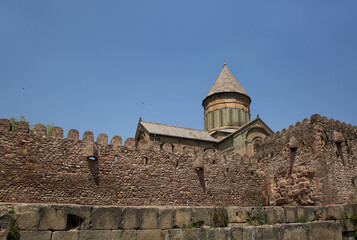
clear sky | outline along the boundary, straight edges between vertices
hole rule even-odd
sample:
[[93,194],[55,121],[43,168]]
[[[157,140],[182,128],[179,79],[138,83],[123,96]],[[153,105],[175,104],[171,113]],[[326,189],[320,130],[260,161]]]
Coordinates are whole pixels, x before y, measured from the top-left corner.
[[226,58],[228,68],[252,98],[251,113],[253,119],[258,114],[276,132],[316,113],[357,126],[356,94],[357,83],[357,0],[301,0],[297,1],[277,0],[179,0],[131,0],[121,1],[63,0],[59,1],[37,0],[0,0],[0,118],[23,115],[33,123],[53,124],[63,127],[66,135],[71,128],[79,130],[81,135],[88,130],[96,134],[105,133],[110,136],[119,135],[124,139],[134,136],[139,116],[148,121],[199,129],[203,129],[203,115],[202,100],[219,74]]

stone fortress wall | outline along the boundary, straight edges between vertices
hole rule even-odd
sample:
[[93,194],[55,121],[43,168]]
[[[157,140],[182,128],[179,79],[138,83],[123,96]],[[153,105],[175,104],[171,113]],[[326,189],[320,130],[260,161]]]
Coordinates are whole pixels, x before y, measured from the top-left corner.
[[265,173],[265,194],[266,204],[285,205],[313,205],[340,204],[356,202],[357,196],[356,186],[357,182],[357,127],[315,114],[310,119],[306,119],[265,139],[257,148],[256,158],[259,163],[259,169]]
[[[29,125],[25,122],[19,122],[12,133],[9,120],[4,119],[0,121],[0,158],[2,166],[0,170],[0,202],[7,202],[95,204],[100,205],[116,204],[121,205],[210,205],[225,204],[245,206],[252,205],[256,196],[260,195],[264,181],[263,177],[255,172],[256,168],[250,158],[201,148],[184,147],[180,145],[162,144],[154,143],[150,145],[143,139],[136,145],[134,139],[128,138],[122,147],[122,139],[118,136],[113,137],[108,145],[108,135],[100,134],[94,143],[93,132],[85,132],[81,141],[77,130],[70,130],[67,137],[63,139],[63,130],[57,126],[53,128],[51,136],[45,136],[46,129],[44,125],[36,124],[33,134],[29,134]],[[87,158],[92,156],[94,160]]]
[[[2,165],[0,172],[0,201],[7,202],[57,203],[139,205],[226,205],[253,206],[257,196],[262,196],[265,205],[317,205],[353,202],[357,199],[356,187],[357,183],[357,127],[314,114],[310,119],[306,119],[265,139],[255,146],[256,153],[253,157],[241,156],[232,152],[222,152],[211,149],[184,147],[178,144],[160,144],[155,142],[151,144],[142,139],[137,145],[132,138],[128,138],[122,147],[122,137],[114,136],[108,145],[108,135],[100,134],[95,142],[93,132],[85,132],[81,141],[78,131],[73,129],[69,131],[67,138],[63,138],[63,130],[57,126],[53,128],[51,136],[45,136],[46,129],[44,125],[36,124],[33,134],[29,134],[29,125],[25,122],[19,122],[13,133],[9,120],[0,119],[0,158]],[[91,155],[95,160],[88,159]]]

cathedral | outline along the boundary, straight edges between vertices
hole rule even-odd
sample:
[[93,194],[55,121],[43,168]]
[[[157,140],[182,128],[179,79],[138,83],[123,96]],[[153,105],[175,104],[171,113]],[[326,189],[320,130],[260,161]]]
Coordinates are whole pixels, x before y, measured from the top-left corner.
[[212,86],[202,101],[202,105],[204,109],[204,130],[194,129],[156,123],[139,120],[135,138],[136,142],[144,139],[150,142],[156,141],[162,143],[180,144],[186,146],[201,147],[207,149],[217,149],[223,151],[233,151],[242,155],[246,154],[250,156],[255,152],[254,146],[267,136],[274,133],[262,120],[258,115],[255,119],[251,120],[250,113],[250,107],[251,99],[248,94],[232,74],[224,63],[223,68]]

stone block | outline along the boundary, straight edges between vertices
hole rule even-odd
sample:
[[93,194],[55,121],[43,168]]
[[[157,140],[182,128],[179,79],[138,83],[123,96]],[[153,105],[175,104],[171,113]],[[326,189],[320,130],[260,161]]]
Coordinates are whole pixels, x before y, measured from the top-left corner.
[[296,209],[297,211],[296,207],[286,207],[284,208],[285,212],[285,221],[288,223],[293,223],[297,222],[298,219],[297,218]]
[[209,229],[206,229],[206,238],[204,239],[211,240],[224,240],[229,239],[230,231],[229,233],[229,228],[213,228]]
[[298,221],[306,216],[309,221],[312,221],[316,219],[315,216],[316,207],[297,207],[297,219]]
[[63,207],[64,211],[67,216],[67,224],[66,228],[67,230],[74,229],[78,229],[85,230],[90,228],[92,210],[90,206],[70,205]]
[[122,225],[123,229],[137,229],[140,227],[139,220],[139,209],[135,208],[125,208],[123,211]]
[[174,215],[174,211],[171,207],[170,209],[160,209],[159,214],[159,228],[162,229],[171,229],[174,225],[173,219]]
[[20,234],[21,240],[51,240],[52,232],[50,231],[20,231]]
[[333,206],[327,206],[326,208],[327,212],[327,216],[326,220],[336,220],[341,219],[342,215],[341,214],[341,207],[336,205],[331,205]]
[[177,208],[175,212],[175,218],[174,225],[180,227],[180,228],[184,228],[190,225],[191,225],[191,209],[189,208]]
[[320,239],[329,240],[342,240],[342,229],[340,224],[336,222],[312,222],[314,223],[309,223],[310,235],[310,240],[322,240]]
[[144,208],[140,210],[141,225],[141,229],[157,229],[158,227],[158,220],[159,214],[158,209],[154,208]]
[[[14,207],[16,222],[20,230],[37,230],[39,226],[40,218],[40,206],[32,205],[21,204]],[[45,230],[49,230],[47,229],[42,229]],[[64,226],[59,226],[62,227]]]
[[284,208],[280,207],[274,207],[274,219],[275,223],[285,223],[285,215]]
[[183,239],[188,240],[198,240],[205,239],[205,237],[204,230],[202,229],[185,229],[183,233]]
[[113,230],[118,229],[121,227],[122,215],[122,209],[118,207],[108,207],[101,206],[97,207],[93,207],[92,214],[92,229],[101,230]]
[[169,235],[168,230],[161,230],[161,240],[169,240]]
[[64,211],[63,212],[63,207],[58,206],[54,206],[48,205],[50,206],[44,206],[39,209],[40,213],[39,227],[37,228],[40,230],[64,230],[66,229],[66,225],[67,217]]
[[201,207],[197,207],[192,209],[192,223],[203,222],[205,226],[211,226],[212,224],[213,213],[214,209],[213,208]]
[[137,235],[136,240],[161,240],[161,230],[157,229],[153,230],[153,229],[151,230],[139,230],[137,231]]
[[346,216],[349,218],[354,215],[356,215],[354,212],[353,205],[351,204],[346,204],[348,205],[344,205],[344,209],[345,215]]
[[247,222],[247,218],[248,216],[247,212],[244,208],[240,207],[227,207],[228,219],[228,223],[243,223]]
[[168,230],[169,236],[169,240],[184,240],[183,231],[182,229],[170,229]]
[[111,240],[134,240],[136,239],[137,231],[135,230],[114,230],[112,231],[111,232]]
[[83,230],[79,231],[79,240],[111,240],[111,231],[109,230]]
[[243,227],[237,226],[232,226],[231,229],[231,239],[234,240],[244,240],[243,237]]
[[52,240],[78,240],[79,236],[79,231],[77,230],[73,230],[69,231],[54,231],[52,234]]
[[9,210],[11,210],[6,206],[0,206],[0,230],[4,230],[8,229],[8,226],[10,218],[10,214]]
[[262,225],[264,226],[245,227],[243,230],[243,238],[244,240],[253,239],[251,240],[256,239],[273,240],[280,239],[281,231],[280,233],[281,229],[279,226],[280,225]]
[[268,207],[264,208],[263,212],[267,218],[267,222],[268,220],[267,224],[274,224],[275,222],[275,212],[273,208],[274,207]]
[[309,240],[306,229],[304,228],[303,224],[289,224],[288,226],[284,227],[282,227],[283,233],[283,240]]

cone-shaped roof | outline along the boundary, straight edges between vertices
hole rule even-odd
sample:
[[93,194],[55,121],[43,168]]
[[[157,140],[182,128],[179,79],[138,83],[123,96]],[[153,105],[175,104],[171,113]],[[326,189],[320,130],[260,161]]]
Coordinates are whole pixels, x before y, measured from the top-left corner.
[[229,70],[226,65],[226,63],[225,62],[222,70],[212,86],[206,95],[204,99],[205,99],[210,96],[217,93],[228,92],[233,92],[243,94],[249,97],[247,93],[236,79]]

